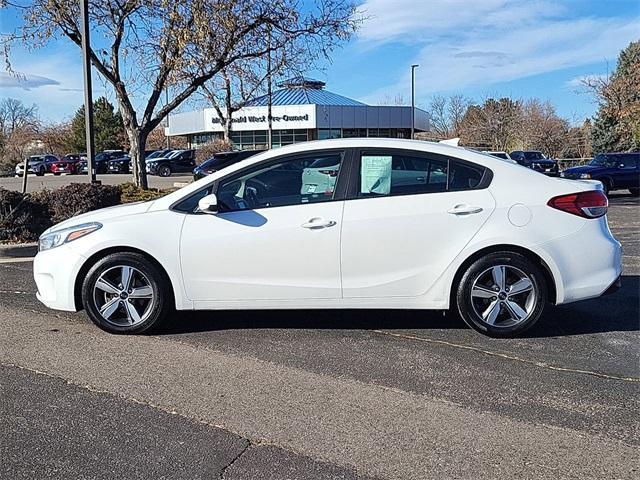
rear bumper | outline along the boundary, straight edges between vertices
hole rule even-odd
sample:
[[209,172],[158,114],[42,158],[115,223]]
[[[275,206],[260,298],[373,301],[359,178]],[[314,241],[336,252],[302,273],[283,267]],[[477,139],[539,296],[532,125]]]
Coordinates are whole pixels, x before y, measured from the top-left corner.
[[622,273],[622,248],[620,243],[611,235],[605,217],[597,220],[587,220],[585,226],[573,234],[559,238],[538,246],[554,261],[557,270],[556,287],[557,292],[556,303],[561,304],[598,297],[615,290],[618,281]]

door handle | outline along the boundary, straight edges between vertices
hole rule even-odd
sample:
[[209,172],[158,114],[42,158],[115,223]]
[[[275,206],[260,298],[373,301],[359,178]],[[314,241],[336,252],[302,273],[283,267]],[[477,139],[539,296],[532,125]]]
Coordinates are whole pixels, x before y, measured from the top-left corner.
[[307,222],[302,224],[301,227],[309,229],[318,229],[327,228],[336,225],[336,222],[332,220],[326,220],[322,218],[318,217],[314,217]]
[[455,215],[462,216],[480,213],[483,209],[480,207],[467,205],[465,204],[461,204],[453,207],[452,209],[448,210],[448,213]]

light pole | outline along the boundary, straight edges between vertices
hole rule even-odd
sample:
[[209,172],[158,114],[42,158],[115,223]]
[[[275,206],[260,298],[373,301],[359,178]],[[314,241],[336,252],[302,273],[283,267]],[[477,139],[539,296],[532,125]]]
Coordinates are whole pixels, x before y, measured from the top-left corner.
[[414,139],[415,123],[415,69],[420,65],[416,64],[412,64],[411,67],[411,139]]
[[87,165],[91,183],[93,184],[97,183],[96,178],[94,136],[93,112],[91,73],[90,53],[89,21],[88,10],[88,0],[80,0],[80,5],[82,21],[82,38],[81,43],[82,47],[84,86],[85,116],[85,128]]

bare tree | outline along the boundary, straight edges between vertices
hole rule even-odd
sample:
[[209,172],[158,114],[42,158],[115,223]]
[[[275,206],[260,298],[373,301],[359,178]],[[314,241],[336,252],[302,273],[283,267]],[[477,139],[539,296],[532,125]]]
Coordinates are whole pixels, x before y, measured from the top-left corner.
[[431,128],[438,138],[452,138],[459,137],[463,120],[468,108],[471,105],[471,101],[461,94],[457,94],[447,97],[437,95],[432,98],[429,105],[429,109],[431,120]]
[[[222,70],[220,75],[205,84],[201,87],[208,104],[214,108],[223,128],[223,140],[230,144],[231,140],[232,122],[233,114],[246,106],[248,102],[265,91],[269,79],[282,74],[286,69],[294,69],[293,59],[289,65],[284,49],[279,52],[274,52],[268,66],[261,58],[239,61]],[[300,52],[300,59],[304,52]]]
[[[135,184],[147,188],[147,181],[142,154],[148,135],[171,112],[207,82],[238,61],[261,57],[296,42],[324,55],[339,43],[350,36],[356,28],[355,7],[351,0],[317,0],[303,10],[300,0],[93,0],[90,4],[90,20],[93,32],[102,39],[99,49],[93,48],[90,52],[91,63],[114,90],[129,142]],[[17,40],[31,47],[43,47],[50,39],[64,36],[80,48],[82,39],[78,0],[17,0],[6,3],[23,12],[21,27],[4,37],[5,52]],[[161,94],[169,83],[174,93],[173,99],[163,105],[159,104]],[[271,41],[265,42],[268,29]]]
[[37,137],[37,133],[40,125],[40,121],[37,115],[37,106],[34,104],[30,106],[26,106],[22,101],[11,98],[6,98],[0,101],[0,151],[1,161],[0,170],[7,170],[12,167],[16,163],[22,160],[28,150],[33,144]]

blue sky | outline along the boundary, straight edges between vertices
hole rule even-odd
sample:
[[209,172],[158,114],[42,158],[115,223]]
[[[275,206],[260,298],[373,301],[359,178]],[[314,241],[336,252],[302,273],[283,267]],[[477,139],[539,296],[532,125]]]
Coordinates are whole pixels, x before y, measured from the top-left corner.
[[[410,97],[410,65],[416,62],[417,105],[425,108],[434,94],[447,95],[461,93],[478,101],[488,96],[535,97],[551,100],[563,116],[576,123],[593,114],[596,108],[592,98],[580,87],[580,78],[592,75],[605,75],[614,68],[618,52],[631,41],[640,39],[640,0],[366,0],[359,5],[359,13],[366,18],[355,38],[334,53],[333,62],[307,75],[327,81],[327,89],[373,104],[401,95],[408,101]],[[46,49],[29,52],[16,47],[12,60],[15,70],[24,75],[20,81],[0,72],[0,97],[9,96],[39,105],[41,117],[50,120],[69,119],[82,101],[82,74],[79,49],[64,39],[51,43]],[[18,23],[14,12],[4,10],[2,14],[2,31],[6,32]],[[108,92],[97,77],[94,81],[94,95]]]

